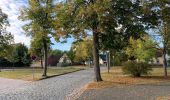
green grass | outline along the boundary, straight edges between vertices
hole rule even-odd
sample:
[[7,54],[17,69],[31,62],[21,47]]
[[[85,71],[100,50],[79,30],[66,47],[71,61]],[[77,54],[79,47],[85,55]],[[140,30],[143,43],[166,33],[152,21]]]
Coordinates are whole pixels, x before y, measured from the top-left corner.
[[[32,68],[24,68],[20,69],[16,69],[7,71],[1,71],[0,73],[0,77],[14,79],[18,79],[25,80],[29,81],[38,80],[44,79],[44,77],[42,77],[43,69],[39,68],[35,68],[34,71],[33,70]],[[61,68],[57,67],[50,67],[49,69],[48,67],[47,73],[48,77],[50,77],[64,74],[72,72],[81,70],[83,68],[77,67],[65,67]],[[34,72],[34,80],[33,77],[33,72]]]

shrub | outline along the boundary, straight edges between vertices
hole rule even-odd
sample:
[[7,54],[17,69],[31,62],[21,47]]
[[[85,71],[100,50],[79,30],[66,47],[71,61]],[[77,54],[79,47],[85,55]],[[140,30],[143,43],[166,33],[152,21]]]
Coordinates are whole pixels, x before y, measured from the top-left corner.
[[149,72],[150,71],[152,70],[151,66],[148,64],[143,62],[129,61],[125,63],[124,62],[124,66],[122,68],[123,73],[125,74],[129,74],[135,77],[140,77],[142,75],[147,75]]

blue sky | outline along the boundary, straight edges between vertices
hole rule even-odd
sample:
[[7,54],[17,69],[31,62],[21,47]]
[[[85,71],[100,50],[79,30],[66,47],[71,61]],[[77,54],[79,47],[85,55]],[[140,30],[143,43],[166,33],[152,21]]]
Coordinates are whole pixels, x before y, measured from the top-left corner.
[[[14,35],[14,39],[15,43],[23,43],[29,47],[30,45],[31,38],[24,35],[24,30],[23,32],[22,27],[25,23],[19,20],[18,19],[18,15],[20,14],[20,10],[23,6],[27,6],[28,5],[27,0],[0,0],[0,7],[4,13],[5,13],[9,16],[8,17],[10,23],[10,27],[9,27],[6,29]],[[70,49],[71,45],[74,40],[73,38],[69,38],[67,41],[67,43],[56,43],[54,39],[51,39],[52,41],[55,45],[52,46],[53,49],[68,50]]]

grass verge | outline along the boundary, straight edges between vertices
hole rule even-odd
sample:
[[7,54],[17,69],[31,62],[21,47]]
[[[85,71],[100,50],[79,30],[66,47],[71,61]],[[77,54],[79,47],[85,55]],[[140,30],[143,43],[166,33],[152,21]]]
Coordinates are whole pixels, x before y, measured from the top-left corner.
[[39,68],[35,68],[33,71],[33,68],[23,68],[19,69],[3,70],[0,72],[0,77],[13,79],[17,79],[29,81],[35,81],[44,79],[57,76],[73,72],[82,70],[84,68],[76,67],[65,67],[61,68],[57,67],[49,67],[47,73],[48,76],[46,78],[42,77],[43,69]]

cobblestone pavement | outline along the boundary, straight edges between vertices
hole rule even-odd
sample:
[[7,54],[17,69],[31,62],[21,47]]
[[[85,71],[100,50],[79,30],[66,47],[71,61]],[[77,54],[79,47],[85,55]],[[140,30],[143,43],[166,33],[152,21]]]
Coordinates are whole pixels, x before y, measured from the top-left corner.
[[141,85],[128,86],[120,87],[114,87],[110,88],[100,89],[95,90],[95,89],[83,91],[85,92],[76,100],[170,100],[170,98],[166,99],[160,99],[158,98],[166,97],[170,97],[170,83],[160,83],[162,84],[157,84]]
[[93,77],[93,69],[86,69],[88,70],[84,70],[68,74],[60,76],[47,79],[35,82],[32,82],[20,84],[20,86],[11,88],[12,87],[10,87],[3,89],[0,90],[0,100],[64,100],[67,95],[80,88],[91,81],[92,81]]

